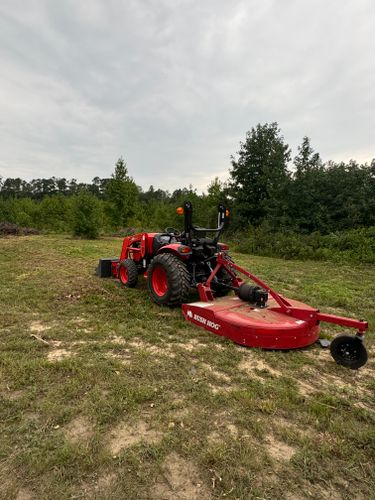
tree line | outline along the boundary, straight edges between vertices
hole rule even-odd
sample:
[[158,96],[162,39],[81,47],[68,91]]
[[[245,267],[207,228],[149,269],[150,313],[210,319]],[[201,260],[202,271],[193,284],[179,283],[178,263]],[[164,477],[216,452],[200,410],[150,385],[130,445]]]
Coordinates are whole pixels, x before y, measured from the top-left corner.
[[314,150],[308,137],[304,137],[294,159],[277,123],[259,124],[248,131],[244,141],[240,143],[239,151],[232,156],[227,180],[213,179],[205,193],[198,194],[193,186],[177,189],[171,192],[150,186],[147,191],[142,190],[129,175],[125,161],[121,157],[116,163],[114,172],[110,178],[95,177],[91,183],[79,183],[74,179],[57,178],[37,179],[28,182],[19,178],[0,179],[0,219],[26,226],[33,226],[43,230],[62,232],[73,230],[76,234],[84,234],[94,237],[102,231],[110,231],[128,228],[162,230],[167,226],[181,226],[181,222],[174,209],[186,199],[193,201],[195,221],[202,226],[215,224],[217,203],[224,200],[231,212],[229,230],[234,233],[253,228],[264,228],[273,233],[286,230],[307,235],[316,232],[325,234],[357,228],[375,226],[375,159],[369,164],[360,164],[353,160],[346,162],[323,162],[319,153]]

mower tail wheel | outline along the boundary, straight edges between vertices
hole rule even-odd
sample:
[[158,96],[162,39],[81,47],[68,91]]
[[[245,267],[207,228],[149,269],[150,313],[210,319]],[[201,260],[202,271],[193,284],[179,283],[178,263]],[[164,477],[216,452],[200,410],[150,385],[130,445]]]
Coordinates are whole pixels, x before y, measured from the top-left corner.
[[118,278],[125,287],[132,288],[136,286],[138,281],[138,270],[137,266],[133,260],[129,259],[125,259],[119,262]]
[[147,282],[149,293],[154,302],[160,305],[176,306],[188,300],[190,288],[190,276],[186,266],[177,256],[169,253],[165,253],[156,256],[150,263],[147,274]]
[[336,363],[351,369],[357,369],[364,365],[368,359],[368,355],[367,350],[360,338],[356,336],[344,335],[340,335],[335,337],[330,346],[330,352]]

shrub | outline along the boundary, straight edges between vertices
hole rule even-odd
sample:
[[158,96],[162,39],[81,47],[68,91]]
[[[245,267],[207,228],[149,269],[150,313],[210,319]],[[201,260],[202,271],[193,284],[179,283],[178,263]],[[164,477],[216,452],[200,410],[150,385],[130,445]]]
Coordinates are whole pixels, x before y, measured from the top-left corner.
[[82,190],[73,198],[72,205],[72,227],[74,235],[94,239],[98,237],[102,226],[102,208],[99,200],[86,190]]
[[39,215],[38,226],[49,231],[56,232],[66,232],[70,230],[71,224],[71,209],[70,211],[71,200],[60,194],[53,196],[46,196],[39,204]]
[[299,234],[289,230],[274,232],[268,225],[264,224],[256,228],[251,228],[244,233],[233,237],[237,244],[236,249],[240,252],[287,259],[312,260],[332,260],[338,262],[375,263],[375,227],[354,229],[325,235],[315,232],[311,234]]

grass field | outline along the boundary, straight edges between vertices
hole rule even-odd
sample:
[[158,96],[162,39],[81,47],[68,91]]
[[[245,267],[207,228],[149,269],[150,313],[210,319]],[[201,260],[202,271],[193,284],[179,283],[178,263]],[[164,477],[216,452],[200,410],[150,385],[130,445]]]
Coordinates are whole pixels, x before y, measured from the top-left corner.
[[[374,345],[372,328],[366,339],[371,354],[367,366],[355,372],[336,365],[327,351],[317,346],[292,352],[265,352],[243,348],[185,322],[179,309],[159,308],[150,302],[143,280],[136,290],[124,289],[114,280],[101,280],[92,274],[99,256],[118,256],[122,240],[113,238],[96,241],[77,240],[61,236],[34,236],[0,239],[0,343],[0,498],[30,499],[103,498],[108,499],[192,499],[224,498],[239,499],[365,499],[374,498],[375,418]],[[237,262],[250,268],[285,294],[320,307],[323,311],[365,318],[374,326],[375,266],[337,266],[331,263],[299,262],[232,254]],[[328,326],[323,329],[327,337],[338,331]]]

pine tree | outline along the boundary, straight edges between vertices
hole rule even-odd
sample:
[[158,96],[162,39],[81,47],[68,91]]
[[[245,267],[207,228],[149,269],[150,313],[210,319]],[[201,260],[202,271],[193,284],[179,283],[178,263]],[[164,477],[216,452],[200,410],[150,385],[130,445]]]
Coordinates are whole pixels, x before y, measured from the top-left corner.
[[287,170],[287,164],[290,159],[290,148],[284,141],[276,122],[270,124],[258,125],[246,134],[245,142],[240,143],[241,147],[237,159],[232,156],[231,184],[237,215],[241,224],[250,224],[257,225],[267,218],[273,225],[282,222],[287,210],[286,199],[286,191],[289,181],[289,174]]
[[288,198],[289,202],[290,218],[293,222],[294,227],[299,230],[309,232],[327,227],[329,215],[324,207],[325,177],[324,168],[319,153],[315,152],[310,143],[310,139],[305,136],[302,141],[302,143],[298,148],[298,153],[294,159],[294,164],[296,168],[293,184]]
[[136,206],[138,198],[138,189],[135,183],[131,177],[129,177],[126,164],[122,157],[120,157],[115,166],[115,171],[111,178],[106,185],[106,192],[109,202],[109,210],[112,223],[115,227],[124,227],[129,224],[129,219],[134,216],[136,210]]

